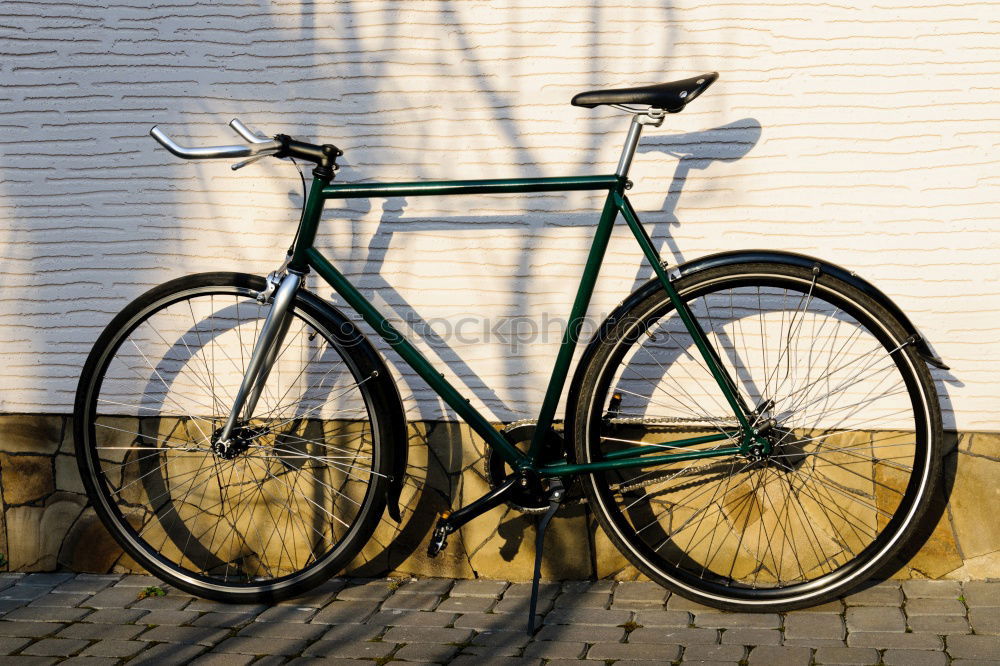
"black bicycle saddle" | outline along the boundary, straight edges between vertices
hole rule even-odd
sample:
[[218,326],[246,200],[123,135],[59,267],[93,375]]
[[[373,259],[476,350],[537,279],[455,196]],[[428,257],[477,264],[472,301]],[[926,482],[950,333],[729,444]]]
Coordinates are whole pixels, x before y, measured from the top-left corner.
[[610,104],[640,104],[674,113],[678,112],[710,86],[718,77],[718,73],[712,72],[699,76],[673,82],[637,87],[582,92],[574,96],[571,103],[576,106],[592,108],[599,105]]

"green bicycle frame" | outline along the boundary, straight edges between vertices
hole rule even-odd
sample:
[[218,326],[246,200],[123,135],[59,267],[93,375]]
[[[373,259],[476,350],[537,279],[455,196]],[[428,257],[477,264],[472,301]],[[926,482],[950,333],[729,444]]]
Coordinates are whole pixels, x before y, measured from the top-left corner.
[[[627,179],[616,174],[595,176],[352,184],[333,184],[316,176],[302,211],[297,239],[287,268],[302,273],[312,268],[369,324],[487,444],[495,449],[514,469],[535,472],[543,476],[562,476],[629,467],[643,467],[699,458],[746,453],[756,434],[749,422],[750,409],[742,401],[734,383],[696,320],[671,284],[657,252],[625,194]],[[543,401],[534,435],[526,454],[515,447],[386,319],[314,245],[325,200],[378,197],[531,193],[531,192],[606,190],[607,195]],[[604,460],[585,464],[539,460],[543,436],[550,428],[567,378],[574,351],[617,216],[621,213],[666,291],[741,427],[727,432],[629,448],[606,455]],[[727,440],[740,440],[738,446],[667,453],[653,452]]]

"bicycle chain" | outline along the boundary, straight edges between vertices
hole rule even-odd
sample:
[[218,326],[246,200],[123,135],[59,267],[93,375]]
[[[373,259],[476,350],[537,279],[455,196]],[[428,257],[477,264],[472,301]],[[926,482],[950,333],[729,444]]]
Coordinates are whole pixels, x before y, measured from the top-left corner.
[[[636,425],[674,423],[739,423],[734,417],[695,417],[691,418],[679,417],[655,417],[651,418],[633,417],[621,417],[617,418],[606,419],[606,422],[616,425]],[[620,493],[649,486],[658,483],[662,478],[661,474],[645,480],[616,488]],[[506,433],[522,426],[537,424],[537,419],[528,418],[510,422],[501,431]],[[495,485],[489,471],[490,459],[493,450],[488,448],[484,460],[484,470],[486,478],[491,487]],[[585,505],[587,501],[584,495],[573,497],[568,497],[564,500],[563,505]],[[547,509],[525,509],[520,509],[526,513],[542,513]],[[671,471],[664,474],[674,473]]]

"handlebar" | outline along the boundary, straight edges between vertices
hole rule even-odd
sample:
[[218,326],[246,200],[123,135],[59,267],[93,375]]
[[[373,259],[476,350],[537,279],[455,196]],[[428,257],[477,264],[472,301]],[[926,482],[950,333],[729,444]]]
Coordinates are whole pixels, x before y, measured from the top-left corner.
[[229,145],[205,147],[185,147],[177,143],[156,125],[150,131],[150,135],[169,151],[173,154],[184,159],[201,159],[249,157],[277,153],[282,147],[282,143],[275,139],[264,139],[256,135],[237,119],[233,119],[230,123],[231,127],[247,141],[250,145]]
[[251,158],[233,166],[233,171],[268,155],[299,158],[313,162],[317,165],[313,175],[330,180],[337,168],[336,158],[344,153],[331,144],[316,145],[296,140],[286,135],[279,134],[272,138],[266,138],[254,132],[235,117],[228,125],[249,144],[202,147],[187,147],[179,145],[156,125],[150,131],[150,135],[171,153],[184,159],[239,158],[244,157]]

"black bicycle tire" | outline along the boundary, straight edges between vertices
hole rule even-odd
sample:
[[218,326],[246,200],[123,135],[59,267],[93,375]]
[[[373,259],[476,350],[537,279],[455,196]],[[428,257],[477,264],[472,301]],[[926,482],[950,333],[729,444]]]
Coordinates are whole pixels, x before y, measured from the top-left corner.
[[[703,271],[679,278],[673,285],[684,296],[694,293],[702,286],[713,281],[735,281],[748,276],[764,274],[780,279],[796,279],[805,283],[814,279],[821,288],[853,303],[883,329],[881,333],[903,347],[897,361],[914,405],[919,405],[924,437],[917,436],[921,470],[915,494],[908,485],[906,497],[908,512],[906,522],[885,537],[890,544],[865,561],[855,562],[849,571],[842,567],[820,579],[824,583],[808,582],[808,590],[792,586],[782,591],[735,589],[721,595],[719,586],[712,586],[709,591],[700,588],[693,578],[654,566],[637,537],[630,537],[624,521],[615,516],[600,474],[582,475],[581,480],[592,511],[609,539],[639,571],[672,591],[702,604],[726,610],[764,612],[782,611],[817,605],[839,597],[863,584],[903,550],[920,530],[940,484],[943,437],[939,402],[930,373],[913,345],[904,344],[909,336],[904,327],[882,306],[853,287],[826,275],[816,276],[807,269],[776,264],[758,263],[727,266]],[[659,289],[638,303],[627,313],[600,329],[573,393],[579,398],[568,409],[568,424],[575,436],[574,453],[577,462],[594,461],[595,423],[599,421],[612,373],[611,357],[623,358],[627,350],[622,349],[631,334],[634,343],[636,323],[673,310],[665,291]]]
[[150,316],[198,289],[218,289],[219,293],[260,292],[265,288],[264,278],[245,274],[216,272],[185,276],[152,288],[129,304],[110,322],[96,342],[83,368],[76,396],[74,415],[74,435],[77,460],[84,487],[99,518],[125,552],[148,571],[177,588],[201,597],[231,603],[274,602],[296,596],[318,585],[342,569],[358,554],[373,534],[386,506],[387,480],[392,471],[387,448],[392,445],[394,434],[391,430],[393,403],[386,396],[386,391],[395,391],[387,374],[377,372],[383,365],[373,357],[375,353],[354,325],[335,310],[318,307],[300,291],[294,309],[305,313],[323,327],[354,376],[376,374],[376,382],[360,387],[372,421],[373,454],[376,459],[362,506],[349,531],[330,551],[300,571],[264,582],[254,583],[224,583],[181,570],[163,556],[146,547],[109,498],[93,448],[95,404],[105,372],[119,346],[131,332]]

